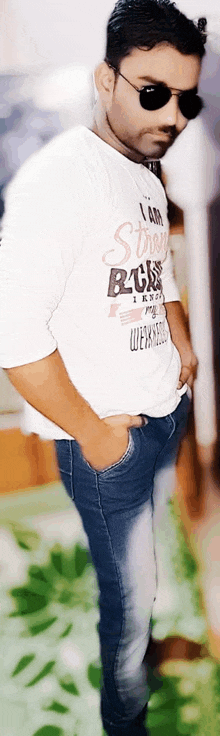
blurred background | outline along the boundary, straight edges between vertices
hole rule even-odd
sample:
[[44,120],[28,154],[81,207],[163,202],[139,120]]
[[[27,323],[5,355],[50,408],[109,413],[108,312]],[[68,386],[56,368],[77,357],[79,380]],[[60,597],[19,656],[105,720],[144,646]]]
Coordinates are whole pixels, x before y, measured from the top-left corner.
[[[148,655],[151,693],[148,723],[152,736],[186,734],[217,736],[220,726],[220,564],[219,460],[220,417],[219,410],[219,329],[220,295],[219,284],[220,158],[220,16],[218,0],[178,0],[177,6],[191,18],[202,19],[208,35],[200,85],[205,107],[200,118],[192,122],[162,161],[163,174],[170,202],[171,233],[170,240],[176,275],[199,363],[188,433],[179,455],[175,488],[171,502],[166,501],[172,479],[164,478],[164,503],[157,531],[157,543],[160,554],[159,588],[153,616],[152,639]],[[100,666],[97,627],[98,616],[96,580],[80,518],[66,494],[58,476],[53,443],[43,442],[34,434],[24,436],[20,430],[22,400],[10,384],[4,371],[0,371],[0,516],[1,646],[0,719],[2,736],[99,736],[102,732],[99,714]],[[76,8],[71,1],[44,0],[0,0],[1,17],[0,106],[0,217],[4,212],[4,198],[8,183],[26,158],[62,131],[78,124],[90,125],[95,97],[93,69],[104,56],[106,22],[114,4],[109,0],[85,0]]]

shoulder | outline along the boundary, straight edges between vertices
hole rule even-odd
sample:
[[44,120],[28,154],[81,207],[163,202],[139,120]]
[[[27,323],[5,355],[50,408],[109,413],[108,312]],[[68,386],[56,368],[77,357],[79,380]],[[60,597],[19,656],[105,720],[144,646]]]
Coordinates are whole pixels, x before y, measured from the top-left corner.
[[51,191],[57,188],[64,191],[69,189],[76,194],[76,188],[78,193],[88,194],[89,197],[97,188],[100,192],[100,184],[106,186],[107,177],[98,146],[96,140],[96,136],[90,131],[82,126],[78,126],[56,136],[38,152],[33,154],[26,160],[8,186],[8,194],[16,195],[17,192],[26,189],[30,186],[33,191],[37,188],[46,189]]

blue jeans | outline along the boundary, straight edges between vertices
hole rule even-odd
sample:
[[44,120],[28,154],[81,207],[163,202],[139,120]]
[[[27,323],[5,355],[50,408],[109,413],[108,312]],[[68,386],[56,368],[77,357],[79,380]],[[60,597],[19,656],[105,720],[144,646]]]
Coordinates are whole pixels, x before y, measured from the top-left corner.
[[[180,440],[185,431],[190,401],[185,393],[176,410],[171,414],[161,418],[148,417],[148,423],[140,428],[131,428],[128,448],[121,461],[97,473],[83,457],[78,443],[74,440],[56,440],[56,448],[61,478],[68,493],[74,501],[82,520],[89,542],[90,549],[98,580],[100,594],[99,598],[100,616],[99,631],[103,678],[101,697],[101,711],[103,726],[109,736],[147,736],[144,724],[147,703],[149,696],[147,681],[147,668],[143,661],[149,640],[152,609],[156,594],[156,581],[157,577],[154,538],[154,494],[155,478],[161,477],[161,470],[174,465]],[[160,493],[157,502],[160,508]]]

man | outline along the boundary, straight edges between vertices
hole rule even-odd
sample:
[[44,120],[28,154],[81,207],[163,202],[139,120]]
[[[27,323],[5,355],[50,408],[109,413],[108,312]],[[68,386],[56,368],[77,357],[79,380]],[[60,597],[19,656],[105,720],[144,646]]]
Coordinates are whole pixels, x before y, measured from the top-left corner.
[[62,134],[23,166],[8,192],[2,251],[2,274],[1,361],[14,385],[25,399],[25,428],[47,438],[55,439],[61,476],[69,494],[75,501],[87,533],[100,588],[100,622],[99,629],[103,674],[101,701],[102,722],[108,736],[137,736],[146,733],[144,725],[148,695],[147,674],[143,661],[149,638],[151,612],[156,591],[156,577],[152,519],[154,482],[160,470],[174,462],[179,442],[185,428],[189,403],[186,385],[192,383],[196,362],[190,343],[173,275],[168,246],[167,200],[161,182],[145,165],[148,160],[158,160],[201,108],[197,87],[204,46],[199,30],[167,0],[119,0],[108,22],[106,57],[95,72],[98,95],[92,131],[81,127]]

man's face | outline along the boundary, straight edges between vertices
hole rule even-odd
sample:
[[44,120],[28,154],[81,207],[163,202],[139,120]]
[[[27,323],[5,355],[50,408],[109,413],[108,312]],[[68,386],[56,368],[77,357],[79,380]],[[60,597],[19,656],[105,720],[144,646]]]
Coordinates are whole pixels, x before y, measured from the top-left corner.
[[[179,108],[177,96],[172,96],[166,106],[154,111],[149,111],[142,108],[140,102],[138,92],[130,86],[127,81],[118,75],[111,94],[106,106],[106,115],[109,135],[116,147],[123,153],[134,160],[140,161],[145,158],[152,159],[159,159],[164,155],[175,139],[187,125],[188,121],[182,114]],[[198,85],[199,76],[201,65],[199,57],[192,55],[184,55],[170,45],[160,44],[150,50],[134,48],[129,55],[122,60],[120,66],[120,72],[133,84],[140,89],[144,86],[150,84],[163,83],[173,91],[182,91],[194,88]]]

